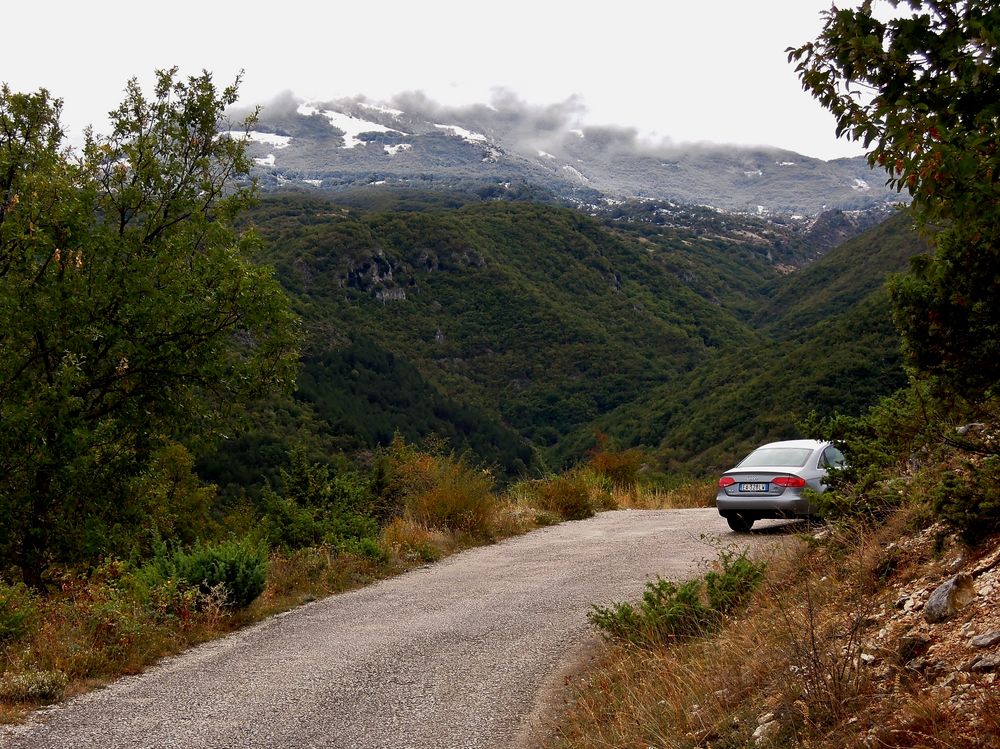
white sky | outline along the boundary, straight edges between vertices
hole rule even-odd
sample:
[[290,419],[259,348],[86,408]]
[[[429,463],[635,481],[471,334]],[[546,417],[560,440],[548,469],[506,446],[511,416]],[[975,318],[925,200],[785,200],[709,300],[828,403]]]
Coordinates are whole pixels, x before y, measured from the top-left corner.
[[834,119],[802,89],[783,50],[815,38],[821,28],[820,11],[830,8],[831,0],[503,0],[493,3],[445,0],[318,1],[274,0],[270,3],[176,0],[166,3],[112,0],[11,0],[3,10],[4,42],[0,49],[0,79],[19,92],[44,87],[64,100],[64,122],[72,132],[91,122],[99,132],[105,128],[105,114],[119,103],[128,77],[150,82],[152,70],[177,65],[185,75],[211,70],[221,86],[245,69],[241,104],[263,103],[285,89],[305,98],[330,99],[359,94],[382,101],[399,92],[418,90],[447,105],[488,102],[494,89],[507,88],[531,104],[551,104],[578,95],[587,109],[585,123],[630,126],[655,139],[774,145],[825,159],[861,154],[860,145],[834,139]]

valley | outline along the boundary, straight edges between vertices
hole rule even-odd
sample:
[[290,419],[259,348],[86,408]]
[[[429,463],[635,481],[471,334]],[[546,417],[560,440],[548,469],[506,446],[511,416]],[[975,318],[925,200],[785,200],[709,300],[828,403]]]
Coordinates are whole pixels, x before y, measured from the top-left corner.
[[880,217],[863,218],[835,212],[808,222],[771,221],[691,208],[617,210],[613,215],[589,216],[576,210],[535,203],[478,200],[458,195],[390,191],[344,201],[300,191],[269,195],[246,218],[264,239],[257,260],[274,267],[303,322],[305,341],[294,407],[310,414],[291,431],[273,422],[203,462],[205,478],[226,485],[233,460],[268,467],[254,447],[303,441],[302,426],[352,454],[387,444],[395,432],[412,441],[433,433],[511,477],[573,465],[594,446],[596,433],[608,434],[618,447],[643,449],[651,474],[715,471],[761,440],[796,435],[799,424],[811,411],[857,413],[904,382],[883,281],[887,274],[904,270],[909,257],[921,249],[904,214],[865,229]]

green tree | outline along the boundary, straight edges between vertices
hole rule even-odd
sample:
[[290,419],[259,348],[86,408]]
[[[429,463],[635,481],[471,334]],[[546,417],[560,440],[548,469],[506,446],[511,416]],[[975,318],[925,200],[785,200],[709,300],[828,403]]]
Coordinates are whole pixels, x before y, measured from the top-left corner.
[[[80,155],[63,147],[59,102],[43,90],[28,94],[0,91],[0,515],[0,553],[33,587],[42,588],[44,569],[54,561],[73,561],[101,551],[125,530],[142,525],[144,509],[129,499],[129,487],[150,465],[158,450],[172,440],[191,446],[230,427],[250,400],[275,389],[291,389],[296,361],[297,323],[271,271],[254,266],[247,258],[256,236],[232,229],[233,217],[253,198],[254,187],[237,181],[250,167],[243,138],[219,136],[230,129],[224,111],[236,101],[238,83],[218,91],[208,72],[182,80],[175,69],[158,72],[151,97],[132,79],[121,107],[111,113],[111,135],[88,133]],[[252,117],[239,124],[245,132],[253,125]]]
[[916,257],[910,274],[895,278],[890,287],[906,355],[919,373],[930,376],[942,389],[976,403],[996,395],[1000,374],[1000,247],[1000,96],[1000,7],[991,0],[939,2],[932,0],[889,0],[880,7],[868,0],[855,9],[832,9],[824,14],[825,24],[817,40],[788,51],[803,84],[837,118],[837,133],[864,142],[870,163],[888,171],[888,184],[912,194],[915,217],[936,242],[934,254]]

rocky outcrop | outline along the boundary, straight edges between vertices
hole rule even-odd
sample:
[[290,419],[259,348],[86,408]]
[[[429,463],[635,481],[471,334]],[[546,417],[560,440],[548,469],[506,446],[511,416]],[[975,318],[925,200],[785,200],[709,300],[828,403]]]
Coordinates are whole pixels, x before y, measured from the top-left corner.
[[[907,698],[915,692],[925,695],[946,710],[963,715],[981,712],[988,696],[1000,686],[1000,608],[996,604],[996,592],[1000,590],[1000,537],[976,549],[966,548],[940,524],[891,545],[901,559],[916,560],[901,571],[899,583],[885,591],[882,605],[871,620],[876,631],[862,643],[864,651],[877,654],[877,660],[869,664],[869,676],[891,694],[898,691]],[[896,726],[871,727],[865,741],[876,746],[883,731],[888,738]]]

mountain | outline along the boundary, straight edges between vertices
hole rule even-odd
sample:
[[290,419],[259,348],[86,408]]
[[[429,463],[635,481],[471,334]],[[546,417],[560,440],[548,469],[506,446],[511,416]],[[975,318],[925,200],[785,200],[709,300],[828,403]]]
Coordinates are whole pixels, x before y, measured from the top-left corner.
[[298,188],[328,193],[370,187],[448,190],[490,198],[546,200],[597,210],[628,200],[666,201],[679,205],[703,205],[726,211],[777,216],[815,216],[826,210],[878,210],[900,201],[900,195],[884,187],[884,176],[871,171],[864,157],[823,161],[773,147],[681,146],[645,143],[633,130],[610,127],[571,127],[572,121],[559,111],[527,112],[520,103],[501,100],[495,105],[448,109],[413,95],[392,108],[359,98],[325,102],[303,102],[286,97],[265,108],[248,136],[259,182],[268,190]]
[[295,402],[267,405],[256,435],[227,445],[210,463],[205,477],[222,483],[253,484],[239,466],[256,465],[273,473],[278,445],[307,442],[320,454],[333,448],[355,453],[386,444],[397,430],[411,441],[435,432],[509,476],[575,461],[593,445],[595,429],[608,433],[620,446],[642,446],[661,468],[688,471],[712,470],[757,440],[794,433],[796,421],[812,410],[856,412],[898,385],[903,377],[882,280],[921,248],[903,213],[812,261],[812,242],[828,241],[827,231],[782,233],[779,224],[702,209],[669,214],[669,224],[622,217],[593,217],[571,209],[534,203],[462,200],[437,193],[397,195],[410,209],[362,209],[340,205],[324,192],[268,195],[247,217],[264,239],[259,260],[273,266],[303,320],[305,342]]

